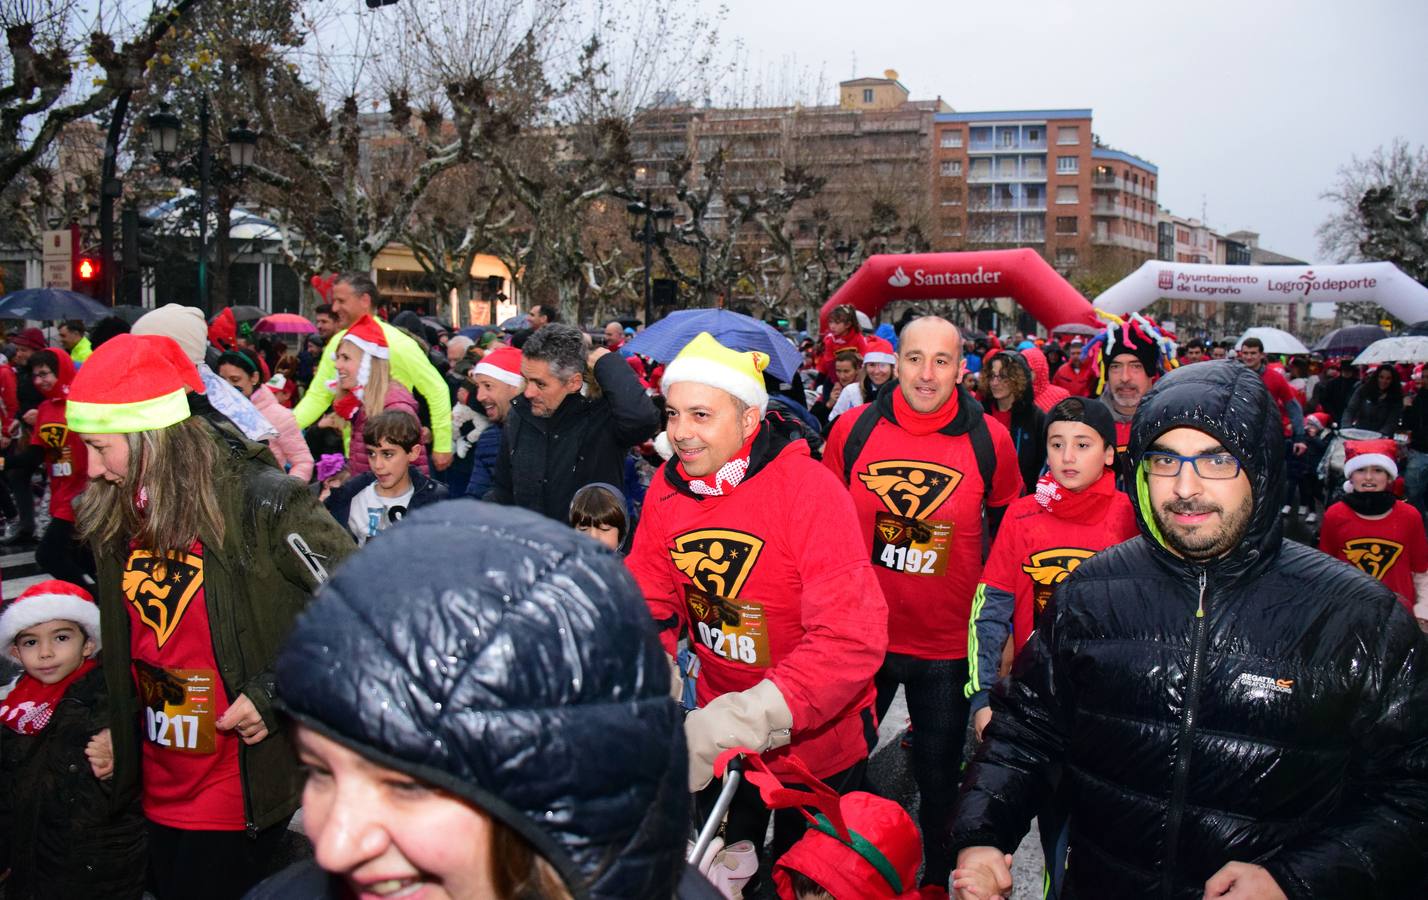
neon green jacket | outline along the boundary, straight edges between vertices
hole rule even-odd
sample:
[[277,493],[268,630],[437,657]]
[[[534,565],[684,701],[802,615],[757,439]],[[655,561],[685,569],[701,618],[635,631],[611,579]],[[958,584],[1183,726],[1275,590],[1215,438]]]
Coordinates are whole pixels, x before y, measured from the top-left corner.
[[[378,323],[390,348],[390,369],[393,378],[424,398],[430,414],[434,453],[452,453],[451,407],[450,392],[445,380],[431,363],[419,344],[403,331],[379,319]],[[304,429],[317,421],[332,403],[333,394],[327,384],[336,378],[335,359],[336,351],[348,329],[344,329],[333,335],[323,350],[320,363],[306,394],[293,411],[299,427]]]
[[72,360],[75,364],[82,364],[92,353],[93,351],[90,339],[86,336],[80,339],[69,353]]

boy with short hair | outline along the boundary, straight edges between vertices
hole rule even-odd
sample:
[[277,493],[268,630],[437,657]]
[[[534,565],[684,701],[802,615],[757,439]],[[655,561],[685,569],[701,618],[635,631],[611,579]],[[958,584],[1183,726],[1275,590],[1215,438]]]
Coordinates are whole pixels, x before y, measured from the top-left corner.
[[1389,490],[1398,473],[1395,441],[1388,439],[1346,442],[1344,497],[1325,511],[1318,549],[1349,563],[1377,579],[1393,590],[1406,609],[1417,618],[1421,628],[1428,632],[1428,540],[1421,515],[1414,507],[1396,498]]
[[371,469],[333,491],[324,502],[336,520],[346,525],[360,546],[406,516],[410,511],[447,498],[447,486],[425,476],[415,464],[421,450],[421,428],[418,420],[406,410],[394,409],[369,417],[364,424],[363,435]]
[[8,900],[31,898],[139,898],[143,893],[146,851],[144,822],[136,801],[113,811],[109,785],[96,776],[112,774],[112,757],[107,751],[108,702],[103,675],[95,658],[100,648],[99,611],[91,596],[81,587],[52,579],[32,586],[6,606],[0,617],[0,640],[24,669],[0,704],[0,869],[11,869],[4,891]]

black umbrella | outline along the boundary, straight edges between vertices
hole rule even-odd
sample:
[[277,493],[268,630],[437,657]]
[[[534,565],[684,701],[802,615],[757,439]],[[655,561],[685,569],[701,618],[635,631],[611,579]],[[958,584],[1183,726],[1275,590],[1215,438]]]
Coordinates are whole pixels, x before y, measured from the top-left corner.
[[1311,350],[1332,356],[1351,356],[1356,355],[1373,343],[1388,336],[1388,332],[1376,325],[1354,325],[1340,328],[1330,332],[1313,345]]
[[93,322],[109,314],[110,308],[83,294],[56,288],[34,288],[11,292],[0,299],[0,319],[52,321],[77,320]]
[[1428,336],[1428,320],[1412,323],[1404,330],[1403,334],[1407,336]]
[[118,305],[109,310],[107,314],[120,318],[132,326],[140,318],[152,310],[138,306],[125,304],[127,305]]
[[[236,305],[231,307],[236,322],[240,322],[256,321],[265,317],[268,313],[255,306],[247,305]],[[219,309],[209,320],[210,324],[217,318],[217,316],[222,314],[223,310]]]

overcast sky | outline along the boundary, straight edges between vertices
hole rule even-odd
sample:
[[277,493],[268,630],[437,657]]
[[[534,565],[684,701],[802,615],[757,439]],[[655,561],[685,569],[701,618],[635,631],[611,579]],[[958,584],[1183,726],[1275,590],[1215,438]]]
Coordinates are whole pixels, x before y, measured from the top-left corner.
[[1259,230],[1263,247],[1319,262],[1314,230],[1329,209],[1318,195],[1333,183],[1338,166],[1400,136],[1416,146],[1428,143],[1428,106],[1421,95],[1428,84],[1428,3],[1423,0],[1184,0],[1171,4],[1124,0],[1020,0],[1014,3],[954,0],[726,0],[725,38],[742,40],[754,69],[804,67],[828,79],[828,103],[838,80],[896,69],[915,100],[940,96],[959,111],[1092,107],[1094,129],[1106,143],[1157,164],[1160,172],[1160,203],[1180,215],[1199,217],[1203,206],[1210,224],[1221,231]]

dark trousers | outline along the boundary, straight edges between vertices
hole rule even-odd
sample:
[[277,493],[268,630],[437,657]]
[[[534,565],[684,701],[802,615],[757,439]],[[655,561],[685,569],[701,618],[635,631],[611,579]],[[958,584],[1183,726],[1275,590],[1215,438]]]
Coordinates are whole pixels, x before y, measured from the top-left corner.
[[885,715],[900,684],[904,687],[912,728],[912,770],[920,795],[919,824],[923,836],[925,868],[921,884],[948,887],[953,860],[949,842],[949,822],[960,780],[970,707],[964,691],[968,678],[968,660],[927,660],[889,652],[875,679],[879,722]]
[[58,518],[52,518],[35,550],[35,559],[40,568],[55,578],[92,589],[95,583],[95,565],[92,554],[86,545],[76,541],[74,523]]
[[149,888],[158,900],[239,900],[254,886],[272,873],[273,861],[283,841],[287,827],[287,820],[250,837],[245,831],[205,831],[176,829],[149,821]]
[[16,507],[21,530],[31,533],[35,531],[35,498],[31,485],[31,479],[35,470],[33,465],[24,462],[28,455],[18,452],[7,459],[4,477]]

